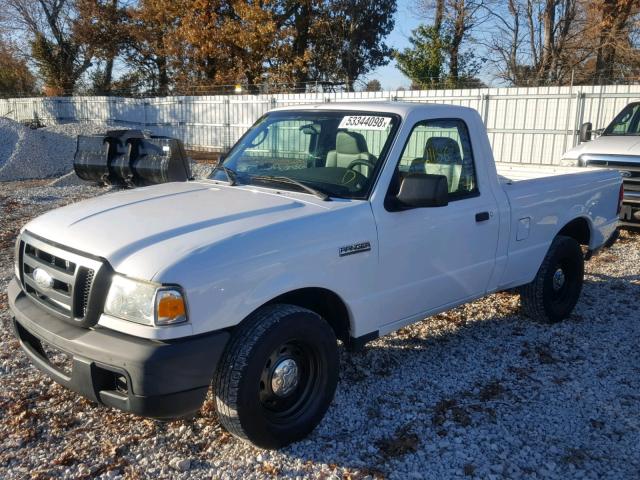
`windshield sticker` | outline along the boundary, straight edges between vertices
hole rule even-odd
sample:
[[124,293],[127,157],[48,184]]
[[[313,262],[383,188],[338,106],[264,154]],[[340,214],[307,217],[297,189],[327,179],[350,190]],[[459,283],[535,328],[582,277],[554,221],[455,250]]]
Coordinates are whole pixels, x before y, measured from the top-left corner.
[[343,129],[375,130],[386,130],[391,121],[391,117],[375,116],[345,116],[340,123],[338,128]]

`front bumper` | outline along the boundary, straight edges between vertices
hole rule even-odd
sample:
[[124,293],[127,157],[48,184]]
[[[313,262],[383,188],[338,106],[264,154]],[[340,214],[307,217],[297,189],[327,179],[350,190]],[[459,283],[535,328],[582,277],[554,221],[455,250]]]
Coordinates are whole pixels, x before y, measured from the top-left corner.
[[632,202],[628,200],[627,196],[625,196],[622,207],[620,215],[620,226],[633,229],[640,229],[640,201],[634,198]]
[[[37,367],[57,382],[89,399],[118,409],[153,418],[177,418],[190,415],[199,409],[204,400],[220,357],[229,338],[229,333],[223,331],[178,340],[161,342],[138,338],[103,328],[89,329],[75,326],[52,315],[36,304],[23,292],[15,278],[9,283],[8,294],[10,308],[14,316],[14,330],[22,348],[33,363]],[[51,361],[49,353],[52,349],[68,357],[68,368],[63,369]]]

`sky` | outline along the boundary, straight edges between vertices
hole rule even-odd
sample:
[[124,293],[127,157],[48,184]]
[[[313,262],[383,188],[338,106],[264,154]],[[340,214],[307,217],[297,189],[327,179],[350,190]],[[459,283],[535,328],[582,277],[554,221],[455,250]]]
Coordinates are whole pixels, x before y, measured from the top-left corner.
[[[416,7],[416,0],[398,0],[398,5],[394,30],[386,39],[387,44],[396,49],[401,50],[409,46],[408,38],[410,37],[412,30],[416,28],[422,21],[415,13]],[[411,81],[397,69],[396,63],[393,59],[387,66],[377,68],[367,75],[367,80],[378,79],[381,83],[384,90],[394,90],[400,87],[409,88]]]
[[[386,39],[386,43],[390,46],[398,50],[402,50],[410,45],[409,38],[411,35],[412,30],[416,29],[421,23],[429,23],[428,19],[418,13],[417,0],[397,0],[397,9],[394,29]],[[375,79],[380,81],[384,90],[395,90],[401,87],[409,89],[412,81],[399,71],[397,67],[396,63],[393,59],[388,65],[376,69],[369,73],[363,80],[367,81]],[[495,80],[490,72],[483,68],[478,74],[478,78],[488,85],[495,85]],[[477,48],[481,48],[474,45],[477,54]]]

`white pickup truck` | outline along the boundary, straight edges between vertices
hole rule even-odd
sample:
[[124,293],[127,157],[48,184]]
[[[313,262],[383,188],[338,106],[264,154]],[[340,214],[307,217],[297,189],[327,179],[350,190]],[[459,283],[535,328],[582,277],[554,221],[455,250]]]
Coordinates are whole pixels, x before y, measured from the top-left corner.
[[563,165],[614,169],[619,170],[623,178],[624,188],[624,198],[620,216],[620,225],[627,228],[640,229],[640,101],[627,104],[606,128],[597,130],[598,138],[592,140],[592,124],[588,122],[582,125],[580,131],[580,144],[565,153],[562,161]]
[[207,180],[165,184],[114,193],[53,210],[25,225],[16,242],[15,277],[8,288],[16,335],[31,361],[56,381],[99,403],[150,417],[173,418],[196,413],[212,384],[220,421],[232,434],[265,448],[277,448],[304,437],[320,422],[334,395],[339,369],[337,339],[349,349],[442,311],[500,290],[519,288],[524,314],[543,322],[557,322],[571,314],[581,292],[585,257],[615,238],[622,180],[617,172],[603,170],[561,175],[534,170],[508,169],[499,177],[482,120],[474,110],[456,106],[392,103],[356,103],[281,109],[268,112],[251,127]]

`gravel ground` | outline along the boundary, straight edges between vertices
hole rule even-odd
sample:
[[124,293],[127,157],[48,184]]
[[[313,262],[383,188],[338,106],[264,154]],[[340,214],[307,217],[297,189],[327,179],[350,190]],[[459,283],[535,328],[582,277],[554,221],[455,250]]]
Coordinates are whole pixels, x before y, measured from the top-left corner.
[[0,183],[0,425],[0,478],[248,478],[299,477],[356,479],[363,478],[591,478],[640,479],[640,314],[637,307],[640,294],[640,236],[625,233],[616,245],[587,264],[586,284],[579,305],[571,319],[554,326],[541,326],[518,315],[518,297],[504,292],[431,318],[369,344],[362,353],[341,353],[341,379],[335,400],[322,423],[308,439],[278,452],[261,451],[234,439],[217,423],[210,398],[195,419],[166,423],[147,420],[94,405],[50,381],[31,366],[10,334],[5,290],[12,273],[12,249],[16,232],[28,219],[51,208],[106,191],[92,186],[51,187],[42,182]]
[[12,181],[26,179],[38,179],[59,176],[72,170],[77,136],[101,133],[116,126],[97,122],[78,122],[53,125],[42,128],[33,129],[7,118],[0,118],[0,181]]

